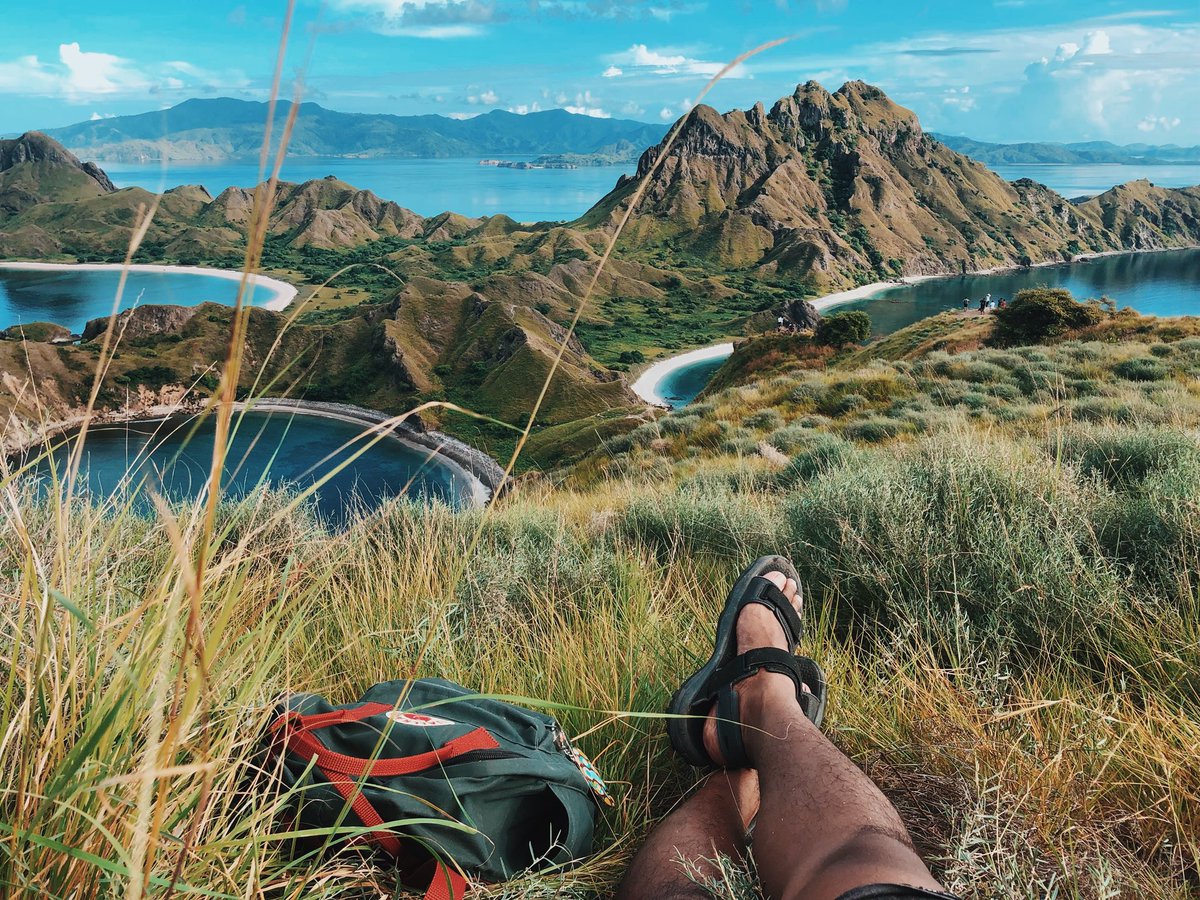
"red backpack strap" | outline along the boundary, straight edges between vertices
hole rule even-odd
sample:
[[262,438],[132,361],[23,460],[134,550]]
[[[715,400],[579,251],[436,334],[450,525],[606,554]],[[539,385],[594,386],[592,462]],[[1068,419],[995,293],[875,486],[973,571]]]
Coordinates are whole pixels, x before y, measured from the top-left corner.
[[468,886],[464,877],[454,868],[439,862],[431,882],[424,896],[424,900],[463,900]]

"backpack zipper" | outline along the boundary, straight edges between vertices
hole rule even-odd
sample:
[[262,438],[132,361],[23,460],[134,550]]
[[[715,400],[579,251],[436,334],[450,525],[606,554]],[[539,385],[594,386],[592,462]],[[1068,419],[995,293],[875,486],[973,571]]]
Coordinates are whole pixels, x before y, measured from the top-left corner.
[[523,755],[516,752],[500,749],[478,749],[467,752],[441,763],[442,766],[450,766],[462,763],[519,758]]

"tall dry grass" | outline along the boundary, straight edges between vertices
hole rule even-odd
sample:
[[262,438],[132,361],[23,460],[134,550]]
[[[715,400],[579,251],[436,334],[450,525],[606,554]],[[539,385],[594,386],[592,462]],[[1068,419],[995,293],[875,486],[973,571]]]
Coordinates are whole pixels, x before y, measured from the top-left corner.
[[[618,804],[606,819],[600,853],[570,873],[524,880],[495,892],[510,896],[590,896],[611,890],[644,830],[673,805],[695,776],[673,761],[655,714],[710,640],[709,625],[738,566],[764,549],[792,551],[810,576],[808,652],[823,660],[833,680],[830,734],[889,791],[941,878],[966,896],[1184,897],[1193,888],[1200,840],[1194,589],[1190,575],[1165,569],[1153,554],[1194,533],[1194,510],[1181,500],[1162,543],[1096,545],[1105,564],[1103,604],[1086,567],[1047,562],[1045,537],[1076,541],[1077,531],[1054,529],[1080,508],[1065,501],[1086,488],[1053,483],[1030,504],[1007,506],[965,471],[947,470],[946,522],[969,528],[971,508],[988,506],[1001,566],[965,558],[954,567],[912,502],[879,503],[879,498],[917,496],[916,476],[903,459],[880,457],[870,488],[859,458],[831,452],[787,484],[754,481],[747,491],[684,483],[662,471],[558,489],[523,486],[485,513],[397,503],[331,532],[294,498],[263,491],[236,502],[212,492],[191,504],[158,504],[150,517],[124,502],[88,499],[73,487],[79,458],[42,494],[20,469],[0,472],[0,637],[7,666],[0,678],[0,883],[9,894],[72,897],[370,897],[396,894],[396,875],[361,857],[324,853],[293,857],[270,790],[244,791],[271,703],[281,692],[306,689],[348,702],[374,681],[422,674],[451,678],[490,693],[539,699],[552,707],[614,783]],[[1053,606],[1029,605],[1045,639],[1040,647],[958,604],[954,576],[971,574],[971,599],[984,606],[992,589],[1015,611],[1044,598],[1023,573],[1047,570],[1057,577]],[[223,435],[234,428],[244,317],[239,301],[213,414]],[[256,266],[279,160],[257,196],[246,269]],[[881,560],[863,536],[882,533],[909,536]],[[1059,642],[1047,611],[1076,610],[1076,626]],[[1143,496],[1120,509],[1152,518],[1155,506]],[[1026,531],[1003,532],[1004,512],[1025,516]],[[215,485],[227,461],[219,439],[210,472]],[[825,515],[825,542],[805,531]],[[104,344],[97,379],[117,345]]]

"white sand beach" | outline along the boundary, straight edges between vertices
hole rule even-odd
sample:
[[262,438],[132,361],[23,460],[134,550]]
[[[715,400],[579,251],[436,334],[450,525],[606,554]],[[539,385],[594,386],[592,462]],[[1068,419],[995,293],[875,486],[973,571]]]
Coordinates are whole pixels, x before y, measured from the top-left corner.
[[659,391],[660,386],[666,377],[681,368],[703,361],[726,358],[733,353],[733,343],[723,343],[690,351],[658,361],[645,370],[633,384],[631,389],[640,397],[651,405],[665,407],[669,405]]
[[[243,278],[243,272],[194,266],[151,264],[120,264],[21,262],[0,262],[0,268],[27,270],[119,271],[126,268],[130,271],[190,274],[208,276],[237,281]],[[264,289],[271,292],[273,296],[267,302],[250,304],[257,307],[277,311],[285,309],[294,299],[298,292],[296,287],[283,281],[255,273],[249,275],[252,291],[256,293]]]

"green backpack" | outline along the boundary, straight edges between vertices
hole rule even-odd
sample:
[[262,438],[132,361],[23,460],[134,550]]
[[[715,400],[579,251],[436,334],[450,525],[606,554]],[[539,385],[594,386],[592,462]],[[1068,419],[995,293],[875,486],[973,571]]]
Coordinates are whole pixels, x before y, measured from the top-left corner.
[[393,680],[375,685],[357,703],[336,707],[315,694],[291,694],[280,703],[268,735],[269,768],[277,771],[290,793],[288,813],[297,829],[362,826],[352,843],[367,843],[396,861],[407,884],[429,887],[427,898],[461,898],[465,889],[464,875],[495,884],[523,872],[571,864],[590,854],[597,804],[612,802],[590,763],[573,747],[554,718],[500,701],[484,699],[458,685],[441,679]]

